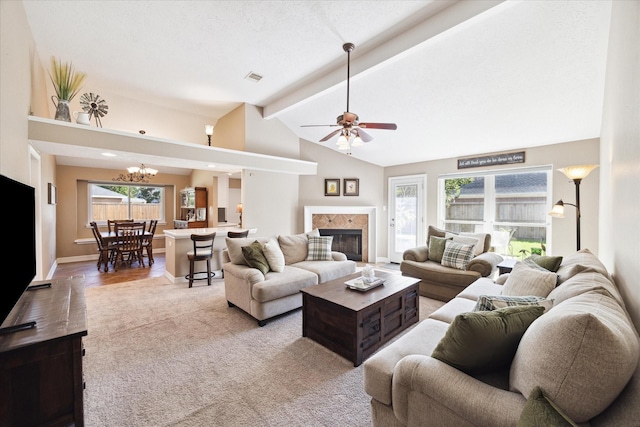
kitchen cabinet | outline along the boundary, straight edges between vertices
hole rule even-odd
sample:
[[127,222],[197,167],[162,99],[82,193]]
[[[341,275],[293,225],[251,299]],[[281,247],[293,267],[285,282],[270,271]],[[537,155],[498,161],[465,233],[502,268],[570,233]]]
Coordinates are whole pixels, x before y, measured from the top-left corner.
[[180,191],[180,209],[179,220],[186,223],[188,228],[204,228],[208,226],[208,211],[207,207],[208,195],[208,191],[206,187],[189,187]]

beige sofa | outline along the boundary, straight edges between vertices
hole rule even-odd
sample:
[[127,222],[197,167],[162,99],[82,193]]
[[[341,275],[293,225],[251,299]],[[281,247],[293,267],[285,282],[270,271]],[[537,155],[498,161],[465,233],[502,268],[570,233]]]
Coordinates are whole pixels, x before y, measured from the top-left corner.
[[403,253],[403,260],[400,265],[400,269],[403,275],[421,279],[419,286],[420,295],[444,301],[448,301],[452,299],[466,287],[481,277],[489,277],[497,271],[497,265],[504,259],[499,255],[489,251],[491,247],[491,235],[487,233],[461,233],[462,237],[469,237],[474,236],[480,238],[482,247],[478,249],[479,254],[473,257],[464,270],[442,265],[440,259],[430,259],[429,255],[430,251],[429,244],[431,236],[442,238],[447,237],[447,232],[432,226],[428,226],[427,245],[409,249]]
[[[348,275],[356,272],[356,263],[350,260],[341,252],[330,252],[331,260],[308,260],[308,234],[291,235],[266,238],[246,238],[226,239],[227,247],[223,252],[223,267],[225,274],[224,281],[226,298],[230,307],[238,307],[255,318],[260,326],[264,326],[268,319],[301,307],[303,298],[300,289]],[[249,266],[243,256],[241,248],[257,241],[264,245],[268,242],[279,247],[282,252],[284,264],[282,271],[270,271],[264,274],[259,270]],[[318,236],[315,231],[309,235]]]
[[[453,299],[397,340],[364,362],[364,389],[371,397],[373,426],[517,426],[525,408],[529,411],[533,401],[528,399],[535,387],[540,387],[566,417],[581,425],[628,427],[640,425],[640,376],[638,335],[631,322],[619,292],[601,262],[586,249],[564,258],[553,282],[546,300],[554,304],[528,326],[517,345],[513,359],[504,367],[494,372],[471,375],[431,356],[456,316],[474,309],[480,295],[499,295],[508,287],[486,278],[479,279]],[[547,421],[536,425],[550,425]],[[510,277],[515,278],[515,268]]]

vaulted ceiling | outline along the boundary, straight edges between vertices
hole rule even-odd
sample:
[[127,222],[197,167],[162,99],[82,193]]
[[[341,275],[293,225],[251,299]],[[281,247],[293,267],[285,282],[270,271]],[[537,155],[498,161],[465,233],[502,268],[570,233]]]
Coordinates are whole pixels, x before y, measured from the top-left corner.
[[[301,127],[310,124],[333,125],[346,108],[347,54],[341,49],[344,42],[353,42],[356,47],[351,55],[350,108],[364,122],[396,122],[398,130],[370,130],[373,141],[351,150],[352,156],[377,165],[386,166],[515,149],[599,137],[603,98],[611,0],[531,1],[115,1],[92,2],[28,0],[24,5],[42,63],[48,64],[51,56],[73,59],[74,66],[90,75],[93,83],[111,92],[218,118],[245,102],[263,107],[266,120],[279,119],[301,138],[336,150],[335,140],[317,142],[336,127]],[[258,83],[245,78],[250,72],[263,76]]]

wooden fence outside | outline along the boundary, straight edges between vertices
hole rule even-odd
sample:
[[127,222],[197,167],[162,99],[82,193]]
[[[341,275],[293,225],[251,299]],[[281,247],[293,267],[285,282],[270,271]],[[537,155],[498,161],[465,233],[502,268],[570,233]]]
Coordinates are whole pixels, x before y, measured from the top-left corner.
[[92,221],[105,221],[109,219],[125,219],[129,218],[138,219],[160,219],[161,213],[160,204],[134,203],[131,204],[131,213],[129,214],[129,204],[99,203],[93,203],[92,207],[93,217]]
[[[523,240],[542,240],[546,235],[546,220],[547,211],[546,200],[542,198],[527,198],[529,199],[507,200],[498,200],[496,206],[496,222],[514,223],[515,232],[512,238]],[[446,217],[448,221],[454,221],[458,220],[467,221],[483,221],[484,213],[484,201],[481,199],[458,199],[447,208]],[[540,222],[540,227],[522,226],[519,227],[515,224],[522,223],[532,224],[536,222]]]

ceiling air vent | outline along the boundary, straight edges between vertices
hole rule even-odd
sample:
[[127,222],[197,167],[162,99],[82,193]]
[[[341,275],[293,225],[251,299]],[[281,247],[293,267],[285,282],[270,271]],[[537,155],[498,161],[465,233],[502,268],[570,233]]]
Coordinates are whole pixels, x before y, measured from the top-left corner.
[[258,83],[262,78],[262,76],[253,72],[251,72],[245,76],[245,79]]

